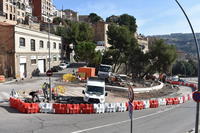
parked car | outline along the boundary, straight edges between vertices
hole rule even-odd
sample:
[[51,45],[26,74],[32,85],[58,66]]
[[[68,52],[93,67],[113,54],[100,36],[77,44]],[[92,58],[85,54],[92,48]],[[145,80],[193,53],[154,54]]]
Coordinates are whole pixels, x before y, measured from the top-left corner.
[[63,68],[61,69],[66,69],[69,65],[65,63],[60,63],[59,67]]

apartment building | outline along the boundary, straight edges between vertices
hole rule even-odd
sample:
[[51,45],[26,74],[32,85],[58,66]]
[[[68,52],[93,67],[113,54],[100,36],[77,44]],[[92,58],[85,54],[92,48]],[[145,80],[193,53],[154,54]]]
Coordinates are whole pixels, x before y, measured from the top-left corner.
[[61,12],[63,12],[62,15],[63,19],[67,19],[73,21],[79,21],[79,17],[78,12],[72,11],[74,10],[67,9],[63,11]]
[[94,30],[94,41],[95,41],[97,45],[96,49],[99,50],[103,50],[111,46],[110,45],[109,43],[108,45],[108,38],[107,33],[108,29],[108,25],[107,23],[103,21],[100,21],[96,23],[92,25],[92,26]]
[[[50,34],[50,39],[48,39],[48,33],[29,29],[23,26],[17,25],[13,25],[4,23],[0,23],[0,32],[3,34],[0,34],[0,50],[1,48],[0,55],[0,74],[2,74],[8,77],[22,78],[31,77],[33,72],[38,68],[39,69],[41,73],[45,73],[49,68],[48,65],[50,59],[51,67],[59,64],[60,62],[61,47],[61,37],[56,35]],[[50,48],[50,58],[49,55],[49,46]]]
[[36,16],[38,18],[39,22],[42,22],[47,23],[49,18],[50,22],[54,21],[53,20],[53,11],[54,7],[52,1],[53,0],[32,0],[33,10],[33,16]]
[[[4,16],[5,18],[6,19],[2,21],[8,23],[12,24],[23,23],[25,23],[25,17],[29,15],[30,16],[32,16],[32,8],[30,2],[30,0],[0,0],[0,8],[1,16]],[[1,19],[0,22],[2,22],[1,20],[3,19]]]
[[148,42],[148,37],[146,37],[140,34],[135,33],[135,38],[136,38],[141,49],[144,53],[147,53],[149,51]]

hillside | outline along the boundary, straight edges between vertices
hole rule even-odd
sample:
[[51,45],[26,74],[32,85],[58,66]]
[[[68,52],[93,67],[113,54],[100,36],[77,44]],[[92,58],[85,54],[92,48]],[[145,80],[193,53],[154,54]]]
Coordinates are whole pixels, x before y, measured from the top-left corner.
[[[165,41],[167,44],[171,44],[176,45],[177,50],[183,51],[184,52],[188,54],[194,54],[192,55],[196,54],[196,47],[193,36],[191,33],[173,33],[175,34],[165,35],[160,35],[152,36],[158,38],[165,40]],[[199,43],[200,45],[200,33],[197,33],[196,35]]]

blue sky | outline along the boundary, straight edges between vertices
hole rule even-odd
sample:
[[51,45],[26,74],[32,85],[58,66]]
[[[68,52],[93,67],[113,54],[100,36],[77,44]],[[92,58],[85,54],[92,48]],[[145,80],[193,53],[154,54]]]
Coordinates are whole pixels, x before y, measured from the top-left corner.
[[[104,20],[108,17],[112,15],[120,15],[126,13],[135,17],[138,27],[137,32],[146,35],[168,34],[173,33],[191,33],[189,26],[183,14],[178,6],[174,0],[52,0],[57,9],[62,9],[62,4],[64,9],[71,9],[78,12],[81,15],[85,15],[89,14],[93,12],[104,18]],[[195,32],[200,32],[200,0],[179,0],[179,1],[185,10],[190,19],[193,26]]]

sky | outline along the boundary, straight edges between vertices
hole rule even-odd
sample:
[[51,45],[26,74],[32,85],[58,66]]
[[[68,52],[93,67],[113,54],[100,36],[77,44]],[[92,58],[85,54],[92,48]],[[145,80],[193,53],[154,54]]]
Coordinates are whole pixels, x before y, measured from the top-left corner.
[[[105,20],[108,17],[112,15],[121,15],[126,13],[135,17],[138,28],[137,27],[137,32],[142,34],[146,36],[149,35],[160,35],[174,33],[191,33],[191,30],[187,21],[184,15],[181,10],[178,6],[175,0],[52,0],[57,9],[71,9],[79,13],[79,15],[88,15],[91,13],[95,13],[100,16]],[[189,18],[193,26],[195,32],[200,32],[200,0],[179,0],[180,5],[181,4]]]

